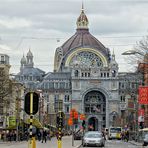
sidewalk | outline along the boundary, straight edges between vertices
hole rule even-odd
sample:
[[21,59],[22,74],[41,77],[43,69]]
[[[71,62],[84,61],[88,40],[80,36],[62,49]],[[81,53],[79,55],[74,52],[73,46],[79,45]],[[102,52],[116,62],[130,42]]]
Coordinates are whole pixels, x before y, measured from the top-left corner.
[[[62,148],[79,148],[82,142],[81,140],[75,140],[74,142],[74,146],[72,146],[72,136],[64,136],[62,139]],[[7,148],[11,146],[11,148],[26,148],[28,147],[28,143],[27,141],[24,141],[20,142],[0,142],[0,148],[2,145],[2,148]],[[36,141],[36,148],[50,148],[48,147],[53,148],[57,148],[57,142],[58,142],[56,137],[53,137],[50,142],[48,139],[47,143],[41,143],[41,141]]]
[[142,146],[142,143],[137,142],[133,141],[129,141],[129,143],[130,143],[137,146]]

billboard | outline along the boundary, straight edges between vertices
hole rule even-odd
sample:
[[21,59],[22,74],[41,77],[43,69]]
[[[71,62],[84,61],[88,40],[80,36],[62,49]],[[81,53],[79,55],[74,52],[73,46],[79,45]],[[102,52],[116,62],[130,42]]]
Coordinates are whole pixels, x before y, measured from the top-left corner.
[[9,127],[16,126],[16,117],[14,116],[10,116],[9,119]]
[[148,104],[148,86],[140,86],[139,88],[139,92],[138,103],[141,104]]

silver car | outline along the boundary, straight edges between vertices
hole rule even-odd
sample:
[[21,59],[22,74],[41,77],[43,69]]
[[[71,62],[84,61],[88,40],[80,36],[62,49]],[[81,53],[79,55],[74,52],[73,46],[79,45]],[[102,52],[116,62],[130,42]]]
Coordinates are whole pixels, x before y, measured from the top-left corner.
[[94,131],[90,131],[85,133],[83,138],[82,141],[82,146],[84,147],[90,145],[92,145],[104,147],[105,145],[105,141],[104,137],[103,137],[101,132]]

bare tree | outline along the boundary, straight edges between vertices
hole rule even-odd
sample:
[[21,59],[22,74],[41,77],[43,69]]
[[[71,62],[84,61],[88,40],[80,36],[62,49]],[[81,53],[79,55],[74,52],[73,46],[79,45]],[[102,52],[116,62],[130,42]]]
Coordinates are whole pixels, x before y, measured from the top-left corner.
[[140,57],[141,57],[143,61],[143,57],[148,51],[148,36],[147,36],[145,37],[141,40],[142,41],[137,42],[136,46],[134,48],[135,51],[137,51],[137,53],[141,53],[136,55]]
[[137,42],[135,46],[134,45],[133,50],[128,50],[130,51],[134,51],[130,54],[125,54],[126,56],[125,55],[125,60],[126,60],[130,68],[129,71],[136,71],[138,68],[138,64],[143,62],[144,61],[144,57],[146,54],[147,53],[148,55],[148,36],[144,36],[146,37],[143,37],[143,39]]
[[12,83],[10,79],[9,80],[9,75],[6,71],[4,67],[1,67],[0,70],[0,109],[1,107],[0,113],[3,113],[3,108],[8,106],[5,105],[8,105],[10,103],[8,97],[11,93],[12,91]]

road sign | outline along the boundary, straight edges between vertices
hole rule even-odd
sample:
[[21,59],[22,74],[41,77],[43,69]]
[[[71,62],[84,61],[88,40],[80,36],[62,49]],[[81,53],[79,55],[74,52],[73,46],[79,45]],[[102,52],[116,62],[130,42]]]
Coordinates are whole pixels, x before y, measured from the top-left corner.
[[39,97],[39,95],[37,93],[33,92],[28,92],[25,96],[25,98],[24,109],[27,114],[30,115],[32,114],[33,115],[37,113],[38,111]]

